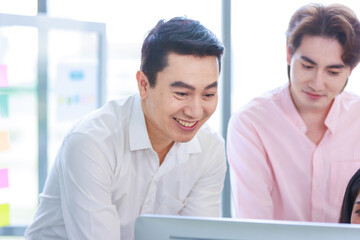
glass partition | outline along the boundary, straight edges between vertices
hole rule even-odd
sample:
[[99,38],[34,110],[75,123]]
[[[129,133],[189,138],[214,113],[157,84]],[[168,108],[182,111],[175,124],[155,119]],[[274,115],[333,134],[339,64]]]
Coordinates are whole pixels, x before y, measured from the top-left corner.
[[86,22],[42,16],[25,16],[5,14],[0,14],[0,236],[22,236],[27,225],[31,223],[37,207],[39,194],[42,190],[48,171],[54,159],[61,140],[72,124],[84,115],[102,105],[104,101],[105,71],[105,24]]
[[9,142],[10,148],[0,153],[0,169],[8,169],[8,183],[6,202],[10,205],[9,216],[11,225],[25,225],[31,221],[37,204],[38,194],[38,173],[37,169],[38,151],[38,130],[37,126],[38,122],[37,111],[37,68],[38,56],[37,52],[38,32],[35,27],[11,26],[0,28],[0,69],[2,77],[0,91],[0,131],[7,131],[9,138]]

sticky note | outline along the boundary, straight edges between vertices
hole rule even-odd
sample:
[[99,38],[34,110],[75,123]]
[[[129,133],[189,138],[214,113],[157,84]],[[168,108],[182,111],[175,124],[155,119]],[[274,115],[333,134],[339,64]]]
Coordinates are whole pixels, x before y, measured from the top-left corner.
[[84,72],[80,70],[74,70],[70,72],[70,80],[75,81],[80,81],[84,79]]
[[7,131],[0,131],[0,152],[3,151],[9,150],[10,149],[9,136],[9,132]]
[[8,117],[9,115],[9,111],[8,96],[7,94],[0,94],[0,117]]
[[6,226],[10,225],[10,208],[9,204],[0,204],[0,227]]
[[0,169],[0,188],[5,188],[9,186],[8,181],[8,169]]
[[8,87],[7,69],[7,65],[1,64],[0,65],[0,87]]

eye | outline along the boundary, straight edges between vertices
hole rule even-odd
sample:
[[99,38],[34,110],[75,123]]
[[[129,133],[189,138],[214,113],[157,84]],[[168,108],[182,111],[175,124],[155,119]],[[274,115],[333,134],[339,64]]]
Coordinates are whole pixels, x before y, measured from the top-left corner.
[[331,71],[329,71],[329,74],[333,76],[338,76],[339,74],[339,72]]
[[179,100],[183,100],[187,99],[187,98],[189,95],[189,93],[185,92],[174,92],[174,97]]
[[302,64],[302,66],[304,69],[308,69],[309,70],[313,68],[313,66],[312,65]]
[[202,96],[206,99],[211,99],[215,97],[217,95],[214,93],[207,93]]
[[182,97],[189,95],[185,92],[175,92],[175,94],[181,97]]

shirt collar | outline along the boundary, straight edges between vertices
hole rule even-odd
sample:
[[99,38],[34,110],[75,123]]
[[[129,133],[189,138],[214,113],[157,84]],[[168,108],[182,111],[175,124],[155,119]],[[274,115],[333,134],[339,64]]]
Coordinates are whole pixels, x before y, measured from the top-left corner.
[[130,150],[133,151],[143,149],[152,148],[150,140],[148,134],[144,115],[141,104],[141,99],[139,95],[140,94],[137,94],[133,95],[134,99],[133,103],[133,107],[131,108],[131,112],[129,122],[129,134]]
[[168,153],[165,158],[165,160],[162,165],[157,174],[157,177],[160,177],[171,170],[184,163],[190,160],[190,155],[194,153],[198,153],[201,152],[201,148],[199,140],[197,135],[195,135],[193,139],[191,141],[187,142],[175,142],[174,144]]
[[325,124],[329,130],[333,133],[335,132],[335,129],[340,116],[341,102],[342,97],[342,93],[341,93],[337,96],[336,96],[334,100],[330,110],[325,120]]
[[306,133],[307,129],[307,127],[305,123],[298,112],[294,104],[290,94],[290,86],[288,82],[287,84],[282,87],[284,89],[280,90],[281,97],[280,95],[280,101],[285,113],[290,120],[296,125],[299,130],[305,133]]
[[191,140],[187,142],[175,142],[173,148],[176,148],[176,154],[178,157],[179,155],[181,159],[188,159],[190,154],[195,153],[199,153],[202,151],[200,143],[197,135],[195,135],[192,140]]

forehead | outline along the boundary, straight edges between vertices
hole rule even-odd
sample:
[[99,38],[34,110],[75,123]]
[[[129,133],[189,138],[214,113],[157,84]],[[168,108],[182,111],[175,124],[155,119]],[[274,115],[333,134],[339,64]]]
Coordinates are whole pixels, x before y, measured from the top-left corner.
[[170,53],[168,56],[168,63],[166,67],[161,71],[157,75],[157,81],[160,84],[165,84],[170,85],[174,82],[183,82],[190,85],[197,86],[201,87],[212,83],[218,79],[219,73],[219,65],[217,57],[213,56],[201,56],[201,57],[193,55],[182,55],[174,53]]
[[300,56],[305,56],[311,59],[316,62],[331,62],[331,64],[340,64],[340,63],[344,64],[342,60],[342,56],[344,51],[342,46],[336,38],[332,38],[319,36],[304,35],[301,41],[300,45],[295,52],[294,55]]
[[355,202],[356,202],[360,201],[360,189],[358,193],[358,194],[355,200]]
[[[172,52],[170,52],[167,56],[167,66],[165,69],[167,68],[178,69],[190,68],[192,66],[188,63],[191,63],[196,64],[195,67],[202,68],[209,68],[209,64],[213,64],[213,66],[219,66],[219,64],[218,60],[216,56],[208,56],[188,55],[179,54]],[[208,69],[211,70],[213,69]]]

